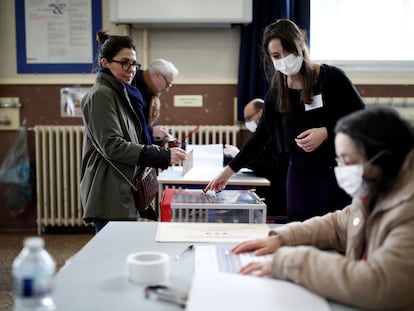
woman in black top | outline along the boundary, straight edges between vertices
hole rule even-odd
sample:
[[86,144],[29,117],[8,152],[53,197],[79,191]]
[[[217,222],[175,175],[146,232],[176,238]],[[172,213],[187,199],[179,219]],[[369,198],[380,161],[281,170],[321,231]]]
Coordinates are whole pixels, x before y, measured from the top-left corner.
[[338,119],[354,111],[364,108],[364,104],[356,89],[341,69],[332,66],[313,63],[310,59],[304,35],[293,21],[282,19],[267,26],[264,31],[262,46],[265,71],[271,86],[266,94],[264,113],[256,131],[240,152],[218,176],[208,184],[205,190],[223,190],[231,176],[247,163],[272,138],[276,145],[276,151],[280,153],[289,152],[290,156],[287,178],[287,211],[289,221],[302,220],[342,208],[350,202],[350,197],[338,187],[333,170],[336,164],[333,140],[333,129]]

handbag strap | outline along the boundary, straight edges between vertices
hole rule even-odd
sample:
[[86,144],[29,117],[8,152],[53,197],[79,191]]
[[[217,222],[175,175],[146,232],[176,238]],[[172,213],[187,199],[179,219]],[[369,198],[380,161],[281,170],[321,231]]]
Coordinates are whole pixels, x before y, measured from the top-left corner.
[[88,127],[86,127],[86,132],[88,137],[96,151],[116,170],[131,187],[136,193],[137,189],[136,187],[126,175],[109,159],[104,152],[96,143]]

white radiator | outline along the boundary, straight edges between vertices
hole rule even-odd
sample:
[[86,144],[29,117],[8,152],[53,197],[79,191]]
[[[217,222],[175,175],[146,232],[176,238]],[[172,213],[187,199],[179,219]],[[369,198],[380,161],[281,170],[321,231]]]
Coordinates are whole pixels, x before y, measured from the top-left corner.
[[364,100],[368,107],[373,106],[384,106],[391,107],[397,110],[402,116],[406,118],[412,122],[414,122],[414,97],[365,97]]
[[[63,227],[86,226],[82,219],[83,210],[81,205],[79,189],[83,132],[83,126],[35,126],[36,174],[37,202],[37,226],[39,235],[44,227]],[[186,140],[188,144],[229,144],[236,145],[239,126],[200,126],[198,131],[189,136]],[[175,126],[167,126],[172,129],[175,136],[182,139],[197,126]]]
[[[178,138],[181,141],[185,139],[188,144],[227,144],[237,146],[237,138],[240,127],[237,125],[205,125],[199,126],[197,130],[193,131],[198,127],[195,125],[169,125],[168,128],[171,128],[173,136]],[[190,134],[190,136],[186,136]]]
[[43,228],[47,226],[86,226],[82,219],[82,210],[79,189],[83,131],[83,126],[35,126],[36,172],[37,204],[37,221],[38,233],[40,234]]

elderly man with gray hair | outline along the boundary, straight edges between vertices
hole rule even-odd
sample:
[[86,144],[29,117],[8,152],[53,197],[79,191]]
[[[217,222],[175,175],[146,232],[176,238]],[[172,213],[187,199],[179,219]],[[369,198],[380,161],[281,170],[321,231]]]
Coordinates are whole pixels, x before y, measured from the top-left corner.
[[[160,97],[162,93],[169,91],[173,84],[174,79],[178,76],[179,72],[173,63],[164,59],[156,59],[150,63],[146,70],[137,70],[136,74],[131,84],[136,86],[142,95],[144,101],[142,108],[153,142],[159,139],[165,139],[171,137],[167,127],[158,124],[158,120],[160,113]],[[157,213],[153,208],[149,208],[146,210],[140,212],[140,217],[156,221],[158,218]]]
[[179,71],[172,62],[164,59],[156,59],[150,63],[146,70],[138,70],[133,81],[133,82],[142,94],[144,101],[144,105],[143,110],[151,133],[153,137],[160,138],[169,137],[168,129],[162,126],[158,125],[158,120],[160,113],[160,97],[162,93],[169,91],[173,84],[173,82],[178,75]]

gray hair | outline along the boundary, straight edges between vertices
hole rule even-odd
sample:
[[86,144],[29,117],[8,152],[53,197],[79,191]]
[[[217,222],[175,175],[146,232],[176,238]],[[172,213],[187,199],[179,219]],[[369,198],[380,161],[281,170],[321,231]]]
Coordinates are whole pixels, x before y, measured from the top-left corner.
[[156,59],[149,64],[148,71],[151,73],[158,71],[165,75],[171,74],[174,78],[180,73],[173,63],[164,59]]

